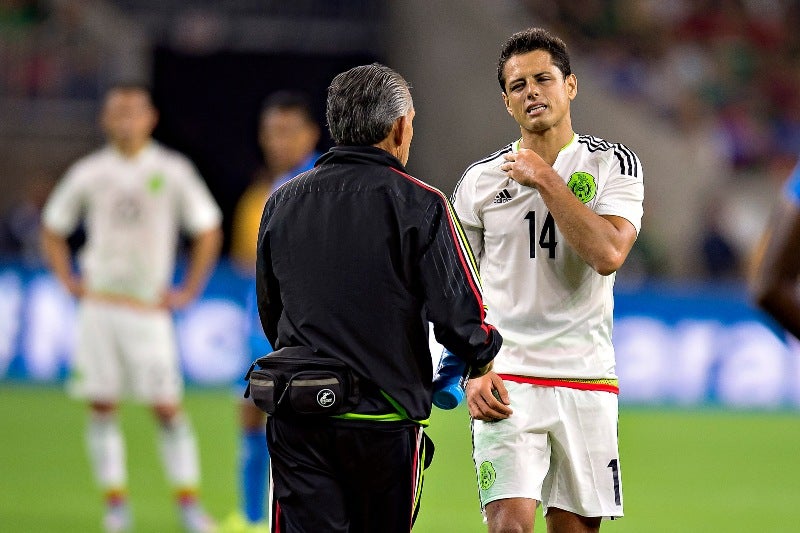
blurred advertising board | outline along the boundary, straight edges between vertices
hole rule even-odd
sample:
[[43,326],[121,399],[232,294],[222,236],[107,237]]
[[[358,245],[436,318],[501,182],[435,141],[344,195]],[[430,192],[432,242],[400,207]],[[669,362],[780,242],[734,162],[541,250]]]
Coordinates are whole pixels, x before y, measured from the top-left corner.
[[[67,377],[75,339],[75,302],[50,273],[41,269],[30,269],[17,265],[0,265],[0,379],[27,380],[38,382],[61,382]],[[202,297],[186,308],[175,313],[176,327],[184,372],[188,383],[204,385],[223,385],[241,378],[250,362],[245,341],[247,323],[245,307],[249,281],[226,263],[221,263],[214,272]]]
[[[691,406],[712,405],[750,409],[800,408],[800,345],[748,302],[744,287],[707,284],[653,284],[633,289],[617,288],[614,334],[622,404]],[[56,383],[66,379],[75,339],[75,302],[47,271],[12,264],[0,266],[0,379]],[[192,385],[225,386],[240,378],[252,358],[247,354],[245,301],[250,282],[224,261],[215,271],[201,299],[175,315],[185,379]]]

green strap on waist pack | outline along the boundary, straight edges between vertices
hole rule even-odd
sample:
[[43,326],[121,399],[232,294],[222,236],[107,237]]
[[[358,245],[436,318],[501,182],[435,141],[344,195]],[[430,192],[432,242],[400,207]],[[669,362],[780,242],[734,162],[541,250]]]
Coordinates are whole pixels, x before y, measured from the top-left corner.
[[413,421],[421,426],[426,427],[430,425],[430,419],[418,420],[412,420],[408,415],[405,409],[385,392],[381,390],[381,393],[388,402],[395,408],[396,412],[392,413],[378,414],[373,415],[369,414],[347,413],[339,415],[334,415],[333,418],[352,420],[374,421],[383,422],[409,420]]

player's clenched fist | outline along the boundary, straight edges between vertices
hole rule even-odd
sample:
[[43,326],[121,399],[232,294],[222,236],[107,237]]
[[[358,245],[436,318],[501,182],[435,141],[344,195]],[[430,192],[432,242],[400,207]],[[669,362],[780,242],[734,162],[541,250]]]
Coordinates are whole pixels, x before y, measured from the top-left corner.
[[490,371],[483,376],[469,379],[466,390],[468,405],[471,417],[479,420],[488,421],[508,418],[514,411],[509,407],[510,402],[508,394],[501,378],[494,372]]
[[532,150],[522,148],[516,153],[509,153],[504,155],[505,162],[499,167],[510,177],[522,185],[535,188],[556,173],[552,168],[542,157]]

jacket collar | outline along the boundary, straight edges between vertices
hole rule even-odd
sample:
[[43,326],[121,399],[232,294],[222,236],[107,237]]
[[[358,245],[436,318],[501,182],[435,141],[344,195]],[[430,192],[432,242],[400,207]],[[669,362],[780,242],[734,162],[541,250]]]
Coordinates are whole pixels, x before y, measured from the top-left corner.
[[400,161],[389,153],[382,149],[371,146],[335,146],[317,160],[315,166],[338,163],[359,164],[389,166],[394,168],[404,173],[408,173]]

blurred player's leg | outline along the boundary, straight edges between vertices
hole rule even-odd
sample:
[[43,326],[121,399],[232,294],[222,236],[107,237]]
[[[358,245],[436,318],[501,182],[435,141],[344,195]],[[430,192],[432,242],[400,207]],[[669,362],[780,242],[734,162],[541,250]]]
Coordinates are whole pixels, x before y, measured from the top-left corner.
[[270,524],[266,518],[266,486],[269,463],[269,455],[266,443],[266,415],[249,400],[239,402],[239,420],[240,426],[238,462],[237,466],[240,498],[239,509],[226,518],[221,525],[221,531],[225,533],[268,533]]
[[242,431],[240,442],[240,476],[242,505],[246,519],[251,524],[257,524],[264,521],[267,470],[269,462],[266,440],[265,418],[262,412],[249,401],[241,403]]
[[119,532],[128,531],[131,526],[130,514],[127,503],[127,475],[124,442],[115,410],[107,404],[103,409],[93,408],[87,430],[87,444],[90,458],[95,478],[104,493],[107,507],[103,522],[105,530],[109,532]]
[[159,431],[160,451],[167,477],[176,491],[176,498],[180,509],[184,527],[187,531],[200,533],[204,533],[216,530],[216,526],[211,518],[205,513],[200,504],[197,496],[200,477],[199,468],[199,454],[195,436],[190,423],[183,413],[177,412],[171,416],[164,416],[165,412],[174,411],[176,408],[164,407],[157,407],[161,424]]

